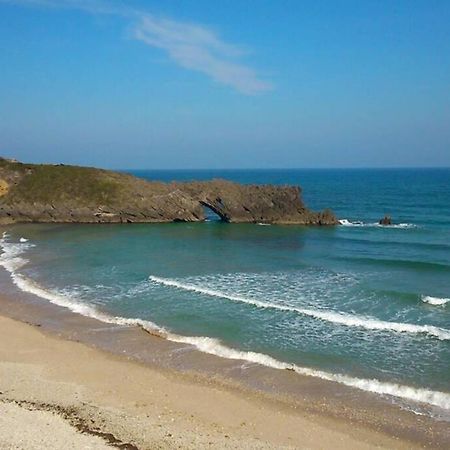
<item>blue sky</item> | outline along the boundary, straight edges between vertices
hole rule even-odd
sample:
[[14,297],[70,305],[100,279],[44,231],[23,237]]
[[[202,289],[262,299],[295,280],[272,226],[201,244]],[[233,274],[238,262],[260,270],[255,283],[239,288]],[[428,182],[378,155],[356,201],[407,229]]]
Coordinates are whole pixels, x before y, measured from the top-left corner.
[[192,0],[180,1],[0,0],[0,154],[31,162],[60,162],[118,168],[248,168],[450,166],[450,1],[406,1]]

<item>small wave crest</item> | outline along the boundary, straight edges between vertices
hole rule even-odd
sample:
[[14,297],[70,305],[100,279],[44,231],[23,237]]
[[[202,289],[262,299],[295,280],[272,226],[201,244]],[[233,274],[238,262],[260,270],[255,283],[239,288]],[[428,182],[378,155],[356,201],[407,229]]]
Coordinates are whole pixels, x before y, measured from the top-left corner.
[[223,292],[191,284],[180,282],[176,280],[154,276],[150,276],[149,279],[154,282],[162,285],[215,297],[221,298],[236,302],[246,303],[259,308],[293,312],[336,324],[352,327],[358,327],[370,330],[399,332],[421,334],[426,334],[437,338],[441,340],[450,340],[450,330],[445,329],[430,325],[420,325],[405,323],[383,321],[369,317],[346,314],[341,312],[308,309],[295,307],[279,304],[266,302],[238,295],[233,295]]
[[26,258],[23,257],[23,252],[35,246],[27,241],[20,241],[20,243],[6,243],[9,236],[6,232],[3,232],[2,238],[0,242],[2,249],[2,253],[0,256],[0,263],[7,271],[11,273],[19,269],[29,262]]
[[417,225],[409,223],[403,223],[387,225],[383,225],[376,222],[372,223],[367,223],[360,221],[350,221],[347,219],[339,219],[339,225],[347,227],[369,227],[384,228],[403,229],[407,229],[416,228]]
[[421,298],[422,302],[435,306],[444,306],[449,303],[450,303],[450,298],[443,298],[428,296],[422,296]]

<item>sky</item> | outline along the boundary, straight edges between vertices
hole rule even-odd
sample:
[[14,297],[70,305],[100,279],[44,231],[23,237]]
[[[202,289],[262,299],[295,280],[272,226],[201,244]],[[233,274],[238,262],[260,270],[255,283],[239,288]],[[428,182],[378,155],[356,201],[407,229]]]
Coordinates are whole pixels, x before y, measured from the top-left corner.
[[119,169],[410,167],[450,167],[450,0],[416,0],[329,0],[159,0],[0,0],[0,155],[28,162],[46,162],[87,165]]

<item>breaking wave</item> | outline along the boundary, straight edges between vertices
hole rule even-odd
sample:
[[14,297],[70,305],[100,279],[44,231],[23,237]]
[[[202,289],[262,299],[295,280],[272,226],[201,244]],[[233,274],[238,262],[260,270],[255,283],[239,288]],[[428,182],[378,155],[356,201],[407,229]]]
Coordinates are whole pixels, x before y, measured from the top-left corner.
[[422,302],[435,306],[444,306],[449,303],[450,303],[450,298],[443,298],[428,296],[422,296],[421,298]]
[[16,244],[7,242],[8,235],[3,232],[3,237],[0,241],[0,245],[3,252],[0,256],[0,266],[3,266],[9,273],[15,285],[24,292],[32,294],[49,301],[54,304],[68,309],[73,312],[88,317],[97,319],[103,322],[122,325],[139,325],[155,332],[164,332],[163,329],[148,321],[142,321],[138,319],[129,319],[121,317],[115,317],[100,311],[94,307],[60,293],[45,289],[32,280],[16,271],[24,266],[28,260],[20,256],[35,245],[27,243]]
[[187,337],[169,334],[168,339],[176,342],[190,344],[202,352],[211,354],[225,358],[232,359],[243,360],[269,367],[279,369],[291,370],[301,375],[315,377],[325,380],[339,383],[349,387],[357,388],[361,390],[383,395],[388,395],[422,403],[427,403],[445,409],[450,409],[450,394],[442,392],[402,385],[394,383],[384,382],[374,379],[365,379],[353,377],[337,373],[332,373],[314,369],[302,367],[295,364],[280,361],[268,355],[256,352],[242,351],[231,348],[224,345],[217,339],[206,337]]
[[[416,402],[429,404],[450,411],[450,394],[443,392],[386,382],[375,379],[365,379],[353,377],[344,374],[334,373],[299,366],[295,364],[280,361],[266,354],[230,348],[214,338],[198,336],[183,336],[172,333],[150,321],[134,318],[129,318],[110,315],[80,301],[57,292],[45,289],[32,280],[16,271],[22,267],[29,261],[23,257],[23,253],[34,245],[26,242],[16,244],[7,242],[8,234],[4,233],[0,243],[3,252],[0,256],[0,263],[10,274],[13,281],[22,291],[30,293],[47,300],[56,305],[66,308],[75,313],[107,323],[125,326],[137,326],[154,335],[179,343],[187,344],[202,352],[224,358],[245,361],[276,369],[291,370],[301,375],[319,378],[368,392],[395,397]],[[179,283],[169,280],[164,280],[167,284],[179,287]],[[209,295],[217,295],[216,291],[209,291],[203,289],[199,292],[208,291]],[[265,303],[259,302],[256,306],[267,307]],[[157,277],[152,277],[156,283]],[[233,297],[237,302],[239,297]],[[193,286],[187,290],[194,290]]]
[[416,228],[417,225],[409,223],[403,223],[387,225],[382,225],[377,222],[371,223],[367,223],[360,221],[350,221],[347,219],[340,219],[338,223],[342,226],[351,227],[369,227],[386,228],[403,229],[407,229]]
[[227,293],[198,286],[191,284],[183,283],[176,280],[153,276],[148,278],[156,283],[175,288],[221,298],[236,302],[246,303],[262,309],[270,309],[293,312],[329,322],[351,327],[358,327],[370,330],[401,332],[407,333],[426,334],[442,340],[450,340],[450,330],[430,325],[419,325],[406,323],[390,322],[363,316],[351,315],[339,312],[300,308],[284,305],[266,302],[237,295],[231,295]]

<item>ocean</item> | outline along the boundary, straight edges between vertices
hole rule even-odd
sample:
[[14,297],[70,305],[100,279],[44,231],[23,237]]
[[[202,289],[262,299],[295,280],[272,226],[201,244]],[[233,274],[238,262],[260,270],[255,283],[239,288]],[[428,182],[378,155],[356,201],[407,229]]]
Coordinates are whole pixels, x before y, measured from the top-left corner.
[[[319,210],[329,206],[343,223],[335,227],[313,227],[222,223],[211,211],[205,223],[102,225],[71,225],[43,224],[10,226],[2,234],[0,262],[19,288],[79,313],[111,323],[138,324],[170,340],[195,346],[203,352],[278,368],[332,381],[406,402],[420,414],[422,405],[432,408],[437,417],[448,417],[450,410],[450,169],[318,170],[169,171],[133,171],[139,177],[165,181],[222,178],[245,183],[298,184],[308,208]],[[378,220],[388,214],[392,216],[393,226],[379,226]]]

